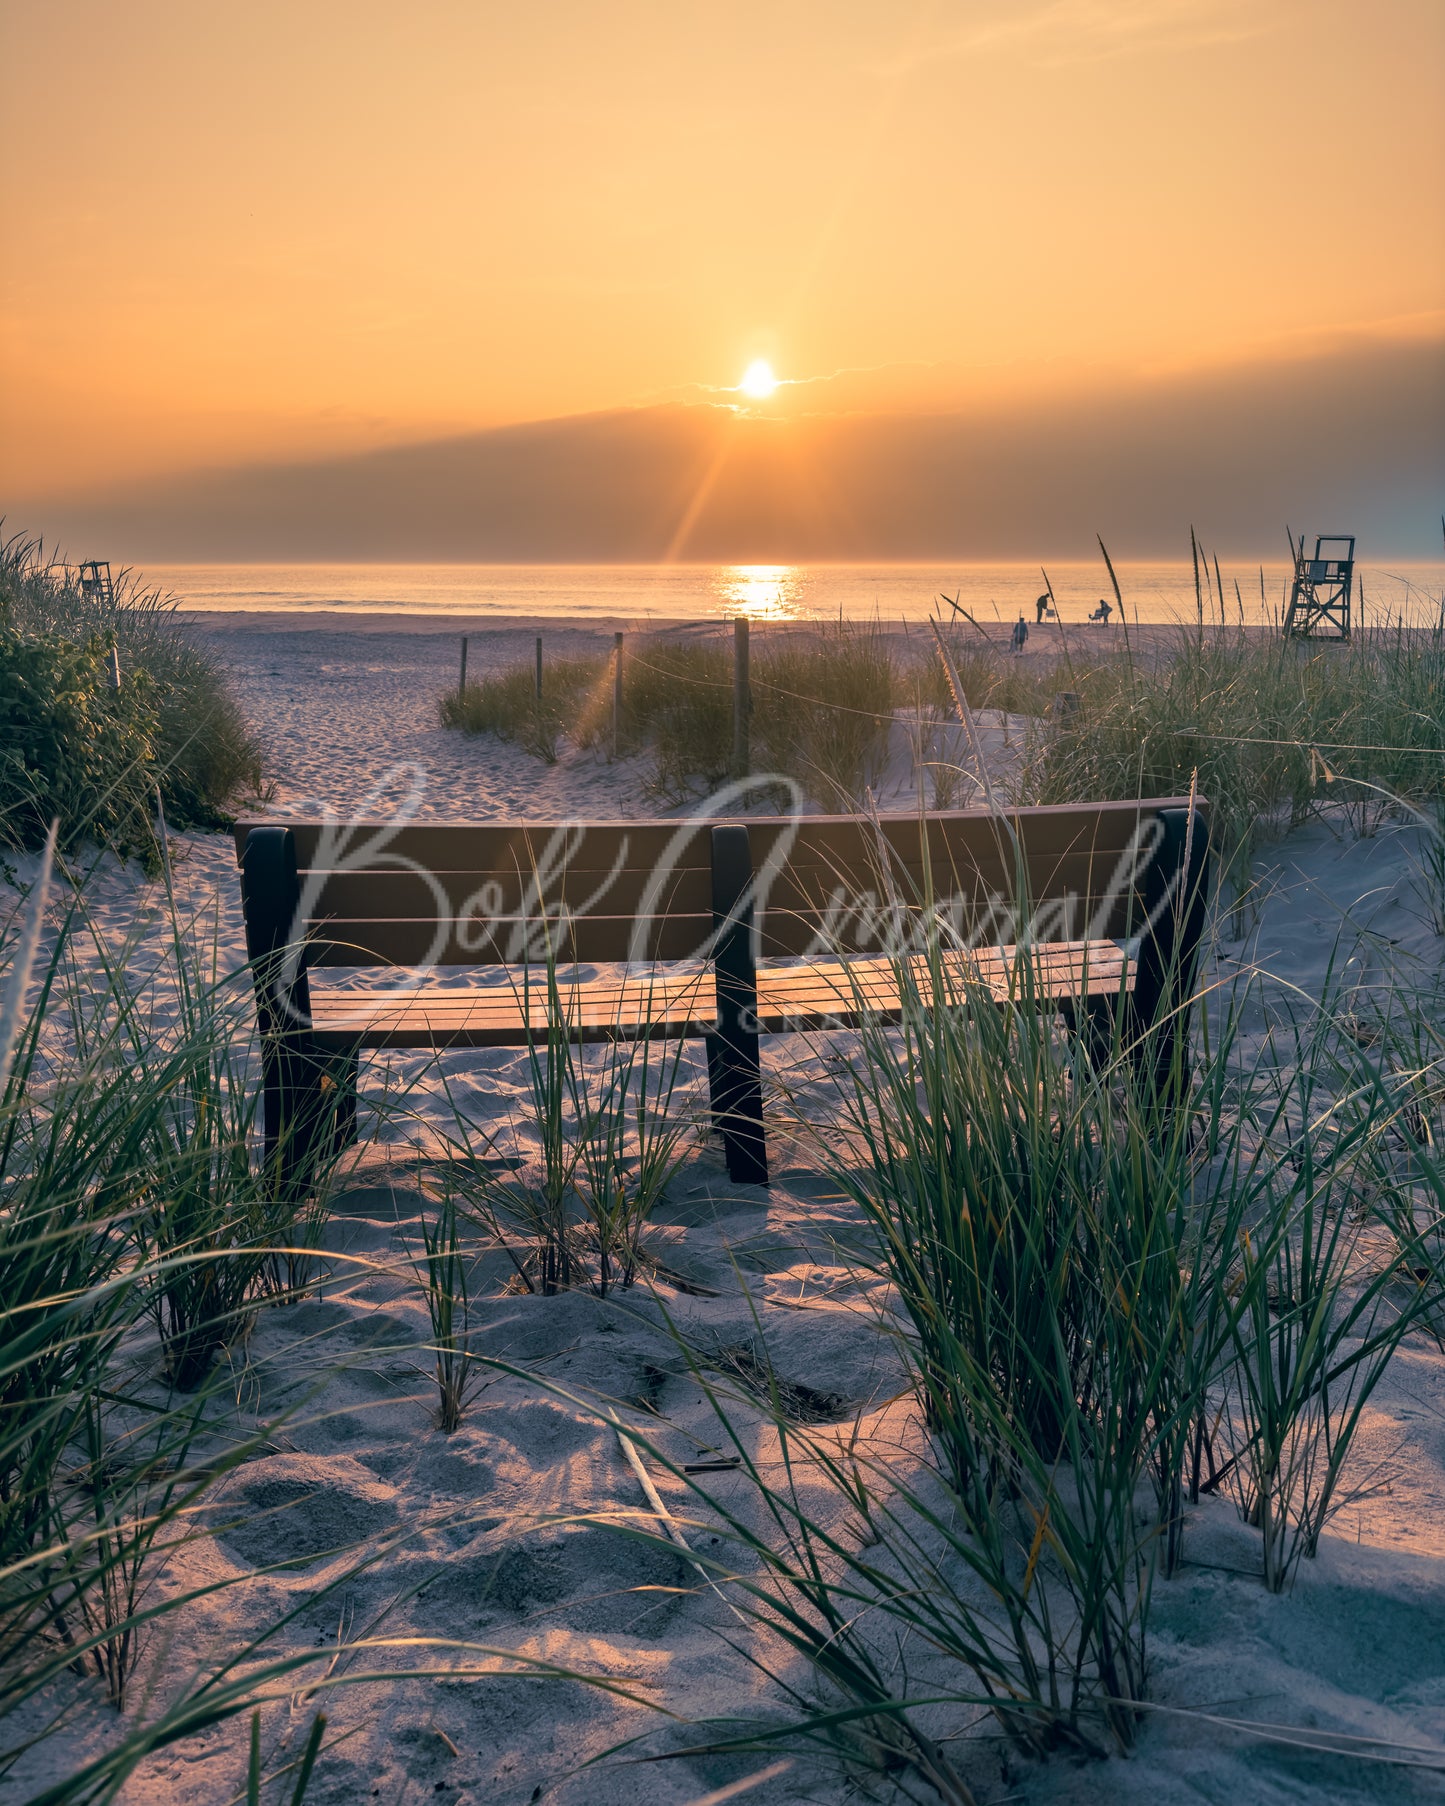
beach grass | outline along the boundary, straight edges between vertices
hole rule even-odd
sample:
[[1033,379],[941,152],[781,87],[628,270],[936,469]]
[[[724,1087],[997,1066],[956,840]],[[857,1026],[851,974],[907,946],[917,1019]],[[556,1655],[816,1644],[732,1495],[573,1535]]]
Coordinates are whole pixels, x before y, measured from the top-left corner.
[[[899,962],[900,1021],[863,1021],[856,1052],[834,1063],[835,1109],[800,1109],[793,1128],[874,1232],[858,1271],[880,1303],[878,1333],[900,1350],[913,1401],[851,1426],[812,1428],[757,1386],[729,1387],[710,1353],[677,1331],[679,1347],[714,1414],[710,1440],[736,1457],[738,1476],[723,1491],[650,1440],[651,1453],[691,1495],[693,1522],[717,1527],[728,1549],[707,1565],[738,1611],[816,1671],[818,1704],[775,1671],[795,1706],[792,1739],[872,1769],[905,1769],[947,1801],[973,1796],[941,1727],[987,1712],[1022,1756],[1105,1755],[1135,1743],[1150,1703],[1150,1631],[1156,1587],[1186,1560],[1191,1505],[1224,1487],[1258,1535],[1259,1580],[1277,1593],[1318,1550],[1321,1530],[1348,1500],[1352,1442],[1390,1361],[1438,1307],[1440,1275],[1430,1253],[1445,1171],[1423,1132],[1398,1156],[1415,1078],[1384,1049],[1362,1050],[1334,977],[1282,1043],[1240,1032],[1261,980],[1244,978],[1178,1089],[1161,1096],[1119,1039],[1102,1061],[1032,1005],[1023,968],[1012,1006],[951,976],[935,952],[928,982]],[[717,1725],[718,1748],[738,1747],[738,1727]],[[1395,996],[1402,1030],[1416,1004]]]
[[1445,637],[1439,630],[1382,628],[1356,634],[1350,643],[1304,642],[1224,630],[1207,633],[1181,627],[1146,659],[1124,652],[1072,672],[1078,709],[1033,734],[1017,785],[1020,801],[1041,802],[1184,794],[1196,774],[1199,791],[1208,797],[1222,845],[1247,847],[1265,832],[1298,825],[1322,804],[1341,805],[1355,831],[1365,832],[1403,804],[1434,808],[1445,793]]
[[[709,1441],[732,1457],[728,1492],[681,1464],[656,1434],[638,1440],[721,1539],[700,1562],[762,1639],[752,1656],[796,1710],[767,1736],[916,1781],[961,1804],[973,1791],[949,1727],[987,1711],[1004,1741],[1032,1760],[1102,1756],[1134,1745],[1149,1704],[1154,1593],[1187,1558],[1190,1501],[1224,1488],[1258,1534],[1260,1582],[1283,1589],[1351,1494],[1350,1447],[1371,1398],[1406,1336],[1440,1316],[1445,1178],[1425,1123],[1439,1052],[1419,1001],[1397,996],[1379,1037],[1362,1047],[1341,983],[1301,1010],[1297,1033],[1262,1047],[1242,1034],[1251,978],[1162,1099],[1123,1045],[1086,1049],[1029,998],[1026,966],[1005,1009],[935,957],[930,983],[901,966],[902,1020],[864,1020],[850,1058],[834,1065],[832,1108],[800,1110],[791,1128],[872,1232],[851,1256],[907,1377],[907,1391],[871,1429],[807,1407],[770,1366],[765,1336],[745,1351],[676,1345],[715,1419]],[[176,1340],[162,1306],[183,1271],[237,1263],[236,1295],[210,1290],[217,1347],[265,1300],[264,1255],[287,1226],[215,1193],[216,1147],[255,1141],[236,1054],[237,1022],[203,1000],[149,1040],[117,962],[87,965],[86,1035],[57,1059],[42,1031],[68,983],[64,949],[40,955],[41,882],[10,928],[0,1370],[8,1583],[0,1592],[0,1720],[80,1664],[125,1712],[160,1609],[185,1612],[186,1594],[155,1595],[154,1573],[195,1536],[195,1513],[258,1437],[218,1452],[212,1432],[225,1387],[188,1339],[198,1371],[143,1417],[128,1403],[135,1337]],[[676,1069],[645,1042],[584,1059],[566,1029],[565,977],[552,975],[548,1030],[527,1054],[542,1161],[476,1229],[463,1180],[486,1164],[460,1142],[413,1265],[429,1314],[439,1433],[455,1436],[491,1362],[475,1349],[478,1256],[527,1233],[530,1282],[539,1293],[637,1283],[648,1214],[675,1167],[688,1118],[675,1097]],[[251,1645],[228,1653],[212,1696],[221,1717],[279,1695],[300,1654],[262,1662]],[[193,1725],[179,1704],[135,1723],[128,1761]],[[720,1749],[744,1735],[733,1720],[695,1732]],[[760,1459],[752,1428],[761,1410],[779,1458]],[[172,1237],[155,1227],[173,1195],[187,1201]],[[815,1704],[800,1704],[795,1659],[815,1672]],[[171,962],[204,940],[191,928],[167,939]],[[199,995],[214,975],[191,969],[180,987]]]
[[[230,1057],[213,1016],[192,1011],[165,1028],[148,1023],[122,961],[93,968],[80,954],[84,904],[62,894],[63,921],[47,949],[41,935],[52,880],[49,851],[24,907],[7,934],[0,1070],[0,1701],[0,1719],[69,1668],[95,1673],[119,1710],[143,1645],[151,1572],[190,1537],[189,1520],[202,1493],[244,1455],[245,1437],[217,1450],[202,1423],[218,1387],[208,1357],[237,1324],[225,1302],[207,1323],[193,1310],[184,1327],[187,1396],[159,1405],[124,1376],[134,1339],[155,1322],[175,1357],[174,1300],[226,1291],[216,1276],[240,1250],[228,1228],[218,1242],[215,1222],[197,1223],[198,1180],[215,1167],[215,1148],[205,1119],[231,1124],[226,1071],[211,1062]],[[168,1233],[160,1227],[180,1197],[189,1233]],[[182,989],[195,996],[201,975],[193,970]]]
[[[629,1432],[705,1529],[693,1562],[747,1626],[750,1670],[774,1682],[765,1726],[703,1720],[689,1747],[721,1752],[791,1745],[970,1806],[968,1729],[986,1715],[999,1745],[1033,1762],[1102,1757],[1134,1748],[1151,1707],[1158,1590],[1188,1562],[1194,1510],[1207,1494],[1229,1496],[1252,1535],[1262,1589],[1285,1592],[1353,1494],[1360,1425],[1406,1339],[1445,1333],[1440,998],[1395,987],[1376,998],[1369,1023],[1339,960],[1311,999],[1252,971],[1191,998],[1165,1079],[1122,1035],[1083,1037],[1036,1003],[1026,960],[1005,1006],[957,972],[928,908],[924,966],[899,964],[900,1019],[863,1018],[819,1097],[782,1087],[789,1133],[865,1227],[838,1255],[905,1378],[898,1396],[843,1421],[824,1372],[810,1393],[775,1373],[758,1305],[754,1341],[710,1342],[673,1324],[677,1361],[711,1414],[712,1464],[681,1461],[667,1424]],[[296,1298],[320,1270],[327,1173],[305,1197],[272,1188],[259,1152],[248,972],[217,969],[214,932],[166,898],[169,925],[149,976],[179,1007],[145,1008],[134,940],[103,935],[54,861],[53,834],[33,886],[2,930],[0,1002],[0,1763],[20,1753],[4,1728],[49,1689],[94,1684],[127,1729],[109,1752],[41,1796],[53,1806],[103,1797],[152,1751],[282,1701],[306,1710],[296,1798],[303,1796],[327,1730],[299,1678],[341,1650],[266,1653],[268,1630],[224,1651],[209,1675],[153,1713],[135,1681],[160,1631],[195,1600],[159,1584],[166,1562],[212,1532],[217,1491],[242,1462],[273,1448],[284,1411],[240,1432],[223,1360],[267,1302]],[[1181,630],[1143,658],[1131,647],[1038,667],[950,638],[969,705],[1028,717],[1015,794],[1029,802],[1202,792],[1225,850],[1332,806],[1331,823],[1368,835],[1388,813],[1439,820],[1445,744],[1440,637],[1380,632],[1328,649]],[[590,1292],[640,1309],[654,1216],[692,1143],[680,1043],[619,1042],[585,1055],[569,1025],[567,974],[550,958],[519,981],[543,986],[546,1022],[523,1051],[514,1108],[527,1166],[457,1107],[406,1277],[427,1313],[436,1435],[459,1437],[483,1380],[528,1376],[477,1349],[484,1256],[511,1256],[514,1292]],[[838,629],[757,648],[751,733],[757,766],[796,777],[826,804],[857,795],[881,756],[894,709],[947,705],[935,660],[907,661],[874,629]],[[643,646],[626,664],[617,750],[649,753],[659,791],[721,781],[732,761],[731,648],[707,642]],[[538,701],[531,667],[467,686],[448,722],[556,758],[564,741],[611,753],[612,672],[605,658],[551,663]],[[496,1651],[436,1658],[432,1676],[496,1679]],[[1440,867],[1427,838],[1419,882],[1438,914]],[[254,1717],[244,1787],[262,1789],[260,1720]],[[632,1521],[625,1532],[675,1557],[674,1537]],[[368,1548],[319,1589],[338,1588],[380,1553]],[[613,1428],[617,1401],[567,1402]],[[616,1678],[557,1667],[549,1674],[619,1690]],[[359,1662],[354,1685],[394,1684]]]
[[88,836],[155,861],[157,796],[169,825],[176,828],[224,826],[231,807],[264,789],[263,756],[215,660],[186,635],[174,601],[123,571],[109,594],[85,594],[73,569],[46,560],[39,542],[19,534],[0,544],[0,845],[39,847],[53,818],[61,823],[61,845],[68,848]]
[[493,1132],[481,1131],[454,1098],[449,1139],[456,1169],[464,1178],[469,1209],[494,1243],[507,1248],[520,1288],[550,1296],[577,1287],[594,1287],[603,1299],[616,1287],[630,1288],[648,1265],[647,1232],[654,1210],[688,1155],[694,1126],[682,1104],[685,1043],[641,1033],[604,1040],[588,1054],[570,1026],[576,1013],[574,984],[548,943],[541,968],[524,968],[514,994],[529,1023],[538,994],[546,1000],[544,1027],[529,1029],[524,1054],[526,1080],[509,1125],[511,1143],[536,1150],[526,1163]]
[[[406,1654],[406,1641],[358,1637],[350,1673],[336,1674],[338,1650],[294,1637],[300,1613],[349,1589],[414,1535],[410,1526],[337,1544],[329,1570],[298,1604],[277,1603],[217,1647],[176,1660],[177,1629],[288,1564],[193,1577],[196,1554],[236,1520],[225,1486],[251,1462],[275,1454],[333,1373],[292,1374],[259,1423],[238,1386],[251,1321],[257,1311],[296,1298],[313,1280],[327,1171],[313,1168],[309,1198],[273,1184],[254,1121],[258,1084],[247,1026],[251,973],[218,964],[205,921],[183,916],[169,890],[160,934],[150,911],[112,942],[56,851],[52,831],[32,881],[0,925],[0,1779],[44,1739],[68,1739],[74,1719],[101,1703],[114,1733],[70,1751],[53,1781],[26,1796],[38,1806],[94,1806],[113,1798],[150,1755],[290,1699],[308,1670],[327,1668],[330,1687],[377,1683],[358,1655]],[[433,1326],[442,1404],[464,1409],[480,1376],[468,1369],[466,1283],[456,1284],[460,1252],[445,1211],[426,1239],[423,1287],[444,1310]],[[306,1798],[326,1719],[316,1712],[298,1760],[261,1763],[269,1789],[290,1772],[285,1798]],[[464,1653],[433,1657],[463,1671]]]
[[[544,665],[542,697],[537,698],[533,666],[519,666],[442,695],[438,705],[443,725],[471,733],[491,733],[554,763],[564,739],[600,754],[647,754],[653,793],[673,803],[720,785],[734,773],[733,650],[719,638],[681,642],[641,635],[623,646],[622,707],[613,730],[613,660],[600,656],[551,660]],[[758,633],[751,656],[750,769],[795,780],[827,804],[860,796],[885,751],[888,728],[900,690],[897,660],[883,631],[867,624],[841,623],[806,633]]]
[[547,763],[555,763],[564,733],[586,711],[586,701],[603,676],[604,661],[595,657],[549,659],[544,666],[541,694],[537,692],[534,666],[519,666],[468,684],[464,692],[448,691],[438,700],[442,725],[471,734],[488,734],[522,747]]
[[[1016,721],[1024,754],[1009,782],[1009,799],[1024,804],[1185,794],[1196,778],[1236,870],[1243,871],[1260,836],[1297,825],[1321,805],[1342,805],[1351,826],[1362,833],[1402,807],[1436,812],[1445,798],[1445,636],[1437,629],[1369,628],[1347,643],[1291,642],[1252,629],[1179,627],[1081,645],[1041,629],[1036,653],[1017,659],[976,630],[954,624],[945,635],[970,708]],[[648,756],[653,792],[673,804],[716,788],[734,775],[733,654],[725,639],[641,639],[623,648],[623,706],[614,731],[612,661],[602,656],[551,661],[539,703],[530,666],[500,673],[439,699],[443,723],[474,733],[489,732],[554,761],[562,744]],[[952,714],[953,697],[931,645],[906,650],[875,625],[843,623],[814,630],[756,633],[751,660],[750,770],[795,780],[825,808],[855,805],[879,770],[895,710],[941,720]]]

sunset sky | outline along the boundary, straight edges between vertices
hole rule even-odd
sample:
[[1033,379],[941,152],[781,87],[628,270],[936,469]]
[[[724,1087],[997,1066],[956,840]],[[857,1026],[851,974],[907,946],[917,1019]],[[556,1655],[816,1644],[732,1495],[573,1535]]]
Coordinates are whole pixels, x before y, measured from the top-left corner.
[[6,251],[0,298],[0,495],[31,503],[163,472],[341,452],[595,411],[721,398],[758,356],[801,387],[779,391],[778,406],[887,412],[998,405],[1248,363],[1275,365],[1364,343],[1438,340],[1445,328],[1445,7],[1437,0],[862,0],[501,5],[490,0],[260,0],[224,7],[174,0],[0,0],[0,166]]

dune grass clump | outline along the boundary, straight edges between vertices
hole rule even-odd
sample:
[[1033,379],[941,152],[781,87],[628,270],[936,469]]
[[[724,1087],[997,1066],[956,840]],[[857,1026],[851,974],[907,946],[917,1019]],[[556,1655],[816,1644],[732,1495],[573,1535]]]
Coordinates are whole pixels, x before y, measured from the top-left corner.
[[[969,706],[975,711],[997,710],[1012,714],[1042,717],[1048,714],[1054,696],[1061,688],[1076,687],[1096,668],[1096,659],[1076,661],[1065,669],[1018,661],[984,640],[973,630],[953,626],[945,629],[945,638]],[[930,657],[912,669],[913,689],[920,703],[952,716],[955,704],[941,661]]]
[[458,1232],[458,1207],[455,1189],[450,1184],[442,1186],[434,1216],[422,1221],[423,1259],[416,1263],[417,1275],[426,1299],[433,1341],[431,1349],[438,1399],[437,1424],[443,1434],[452,1435],[460,1428],[464,1413],[477,1388],[471,1341],[471,1264]]
[[605,677],[605,661],[599,658],[549,659],[544,666],[541,696],[537,692],[534,665],[519,666],[468,684],[464,692],[448,691],[438,700],[442,725],[471,734],[488,734],[521,747],[550,764],[555,763],[563,736],[590,712],[587,701]]
[[[680,644],[646,643],[624,664],[625,749],[652,752],[654,785],[661,797],[681,799],[698,783],[711,790],[725,781],[730,773],[733,747],[732,647],[712,640]],[[601,723],[592,734],[593,743],[601,743]]]
[[[123,573],[111,597],[85,596],[71,570],[44,561],[38,542],[14,535],[0,546],[0,845],[39,847],[52,819],[60,819],[62,848],[90,835],[128,853],[153,854],[156,791],[171,827],[223,827],[231,804],[262,789],[262,756],[214,659],[183,634],[174,602]],[[110,682],[113,652],[122,675],[118,692]]]
[[[874,627],[840,623],[812,632],[757,635],[751,657],[751,770],[794,778],[828,804],[858,798],[886,752],[888,728],[904,687],[883,633]],[[622,707],[616,726],[617,751],[651,755],[653,789],[671,802],[717,786],[734,774],[733,650],[718,639],[677,643],[646,638],[624,648]],[[534,666],[519,666],[441,696],[438,707],[443,725],[471,733],[490,733],[554,763],[564,738],[609,756],[614,744],[612,660],[594,657],[547,661],[541,698],[537,697]]]
[[791,776],[826,804],[842,808],[859,799],[884,758],[893,712],[903,693],[896,662],[880,629],[872,625],[841,622],[815,635],[788,635],[762,641],[756,663],[753,733],[755,768]]
[[[143,1009],[130,955],[88,958],[101,944],[74,896],[48,949],[44,945],[52,841],[28,898],[0,940],[0,1368],[0,1719],[69,1667],[96,1675],[114,1707],[122,1709],[141,1646],[152,1571],[192,1535],[188,1522],[203,1491],[246,1450],[208,1445],[205,1472],[193,1460],[219,1380],[212,1372],[214,1349],[237,1328],[234,1311],[220,1305],[209,1322],[192,1311],[178,1349],[173,1301],[183,1292],[200,1303],[227,1290],[216,1274],[239,1250],[232,1229],[198,1222],[195,1205],[216,1165],[216,1127],[238,1122],[221,1039],[235,1026],[198,1002],[199,972],[184,974],[180,1020],[165,1026]],[[161,1327],[161,1362],[191,1397],[157,1403],[137,1347],[152,1323]],[[261,1181],[251,1180],[244,1212],[254,1236]],[[179,1205],[186,1232],[163,1228]],[[171,943],[176,958],[190,958],[180,934]]]
[[1445,636],[1438,631],[1371,630],[1342,645],[1180,629],[1167,647],[1146,662],[1124,654],[1087,671],[1074,686],[1082,699],[1076,714],[1034,738],[1021,780],[1022,797],[1029,803],[1182,794],[1196,772],[1225,846],[1248,843],[1263,820],[1296,826],[1323,800],[1344,805],[1361,831],[1368,831],[1384,811],[1403,802],[1434,805],[1445,792]]
[[[725,1491],[648,1444],[694,1499],[694,1518],[722,1535],[729,1553],[702,1559],[736,1610],[814,1668],[823,1698],[810,1709],[785,1659],[769,1670],[797,1708],[795,1739],[873,1768],[908,1771],[947,1801],[972,1799],[953,1740],[983,1706],[1020,1754],[1108,1754],[1135,1742],[1150,1696],[1150,1626],[1156,1591],[1186,1560],[1191,1509],[1206,1492],[1229,1491],[1258,1535],[1261,1581],[1281,1591],[1350,1495],[1346,1475],[1359,1422],[1397,1349],[1438,1308],[1445,1171],[1411,1114],[1420,1079],[1392,1040],[1361,1049],[1335,979],[1293,1036],[1247,1038],[1240,1024],[1260,1003],[1258,979],[1242,980],[1189,1065],[1180,1037],[1168,1072],[1116,1030],[1086,1047],[1034,1006],[1026,964],[1005,1007],[930,947],[926,970],[898,962],[901,1020],[863,1019],[854,1055],[835,1064],[837,1125],[798,1118],[824,1169],[872,1228],[872,1253],[857,1258],[908,1375],[913,1404],[833,1429],[811,1426],[753,1385],[729,1386],[709,1352],[682,1347],[714,1414],[713,1441],[737,1459]],[[1415,1005],[1398,997],[1400,1041]],[[768,1420],[760,1445],[749,1412]]]
[[[757,634],[750,654],[750,769],[794,779],[826,805],[859,799],[883,756],[900,681],[884,635],[870,626],[841,623],[811,633]],[[699,785],[713,789],[733,774],[733,649],[725,641],[678,646],[646,644],[624,668],[630,746],[651,748],[655,759],[655,785],[664,795],[681,800]]]
[[[60,1736],[76,1708],[103,1702],[117,1725],[95,1756],[61,1765],[60,1778],[30,1798],[65,1806],[110,1799],[148,1755],[291,1692],[293,1673],[335,1653],[273,1648],[297,1614],[283,1610],[188,1673],[138,1675],[188,1611],[246,1576],[186,1584],[184,1557],[226,1522],[215,1495],[244,1462],[273,1452],[297,1405],[269,1410],[264,1428],[237,1416],[236,1375],[216,1354],[243,1339],[249,1314],[270,1296],[262,1265],[293,1242],[297,1195],[274,1188],[252,1137],[256,1081],[244,1033],[249,973],[221,974],[206,962],[204,925],[182,921],[169,894],[170,928],[156,939],[143,925],[110,946],[54,854],[50,836],[31,889],[0,923],[0,1777],[44,1737]],[[377,1557],[369,1546],[338,1565],[345,1585]],[[312,1736],[303,1768],[309,1777],[320,1736]],[[309,1175],[324,1196],[326,1172]]]
[[[245,1032],[250,972],[220,973],[206,960],[204,924],[181,920],[168,892],[169,932],[147,919],[110,949],[53,849],[51,836],[30,889],[0,921],[0,1793],[37,1750],[87,1728],[102,1734],[65,1751],[29,1798],[38,1806],[91,1806],[114,1797],[152,1754],[208,1738],[231,1718],[252,1715],[250,1757],[233,1771],[247,1798],[307,1798],[327,1723],[315,1712],[288,1760],[289,1723],[303,1675],[324,1666],[327,1687],[394,1684],[399,1670],[482,1679],[478,1647],[432,1644],[429,1665],[417,1669],[409,1639],[378,1634],[379,1618],[339,1645],[317,1641],[305,1617],[328,1600],[346,1622],[348,1590],[417,1533],[414,1525],[366,1535],[335,1548],[327,1575],[290,1602],[266,1593],[271,1567],[195,1571],[201,1544],[234,1528],[238,1506],[226,1483],[250,1460],[276,1454],[330,1373],[276,1398],[241,1353],[251,1312],[276,1299],[276,1260],[316,1258],[309,1227],[296,1250],[296,1224],[326,1192],[325,1160],[306,1175],[311,1197],[274,1183],[252,1130],[258,1080]],[[474,1391],[461,1249],[445,1208],[425,1230],[434,1299],[452,1312],[433,1323],[441,1401],[461,1411]],[[192,1645],[193,1621],[212,1625],[223,1594],[261,1586],[260,1621],[240,1609],[214,1648]],[[263,1761],[258,1709],[273,1726]]]
[[684,1071],[685,1043],[624,1029],[587,1056],[577,1035],[577,992],[549,947],[543,968],[523,967],[514,983],[518,1000],[530,1022],[536,1002],[545,1003],[545,1023],[530,1031],[525,1050],[526,1080],[514,1126],[537,1146],[537,1157],[525,1166],[496,1151],[496,1137],[488,1138],[484,1155],[475,1153],[476,1129],[454,1103],[459,1169],[469,1175],[473,1212],[511,1256],[520,1287],[546,1295],[588,1286],[605,1298],[614,1287],[630,1288],[649,1260],[645,1237],[655,1208],[687,1155],[691,1125],[676,1106]]

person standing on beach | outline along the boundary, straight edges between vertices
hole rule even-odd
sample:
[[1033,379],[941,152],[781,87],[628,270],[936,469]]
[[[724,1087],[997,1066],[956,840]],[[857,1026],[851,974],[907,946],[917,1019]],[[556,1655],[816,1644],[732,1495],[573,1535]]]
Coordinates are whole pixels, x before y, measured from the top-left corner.
[[1047,616],[1054,613],[1050,592],[1045,592],[1036,598],[1036,625],[1041,625]]
[[1095,621],[1107,625],[1113,610],[1106,598],[1100,598],[1096,611],[1089,617],[1091,621]]
[[1023,651],[1029,632],[1024,615],[1021,613],[1012,631],[1011,642],[1014,653],[1018,654]]

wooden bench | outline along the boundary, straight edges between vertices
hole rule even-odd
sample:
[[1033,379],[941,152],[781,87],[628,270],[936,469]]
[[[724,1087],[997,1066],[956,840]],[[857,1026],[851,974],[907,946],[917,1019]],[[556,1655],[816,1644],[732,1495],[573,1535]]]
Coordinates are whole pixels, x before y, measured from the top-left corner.
[[[1192,989],[1208,879],[1208,819],[1201,803],[1153,801],[881,817],[821,817],[558,824],[239,822],[236,833],[249,954],[256,974],[268,1154],[298,1184],[321,1136],[352,1135],[359,1049],[518,1047],[544,1035],[559,996],[573,1040],[693,1036],[707,1039],[712,1110],[734,1181],[767,1183],[759,1059],[760,1033],[854,1025],[864,1013],[898,1018],[900,959],[920,945],[925,906],[946,922],[959,972],[1005,996],[1018,986],[1017,940],[1028,948],[1031,1000],[1100,1026],[1122,1005],[1127,1036],[1161,1072],[1175,1055],[1175,1014]],[[415,979],[371,993],[313,982],[317,974],[360,967],[416,968]],[[611,965],[610,974],[562,978],[550,1005],[545,970],[549,946],[556,965]],[[492,983],[440,981],[499,968]],[[1021,891],[1031,918],[1022,937],[1016,924]]]

